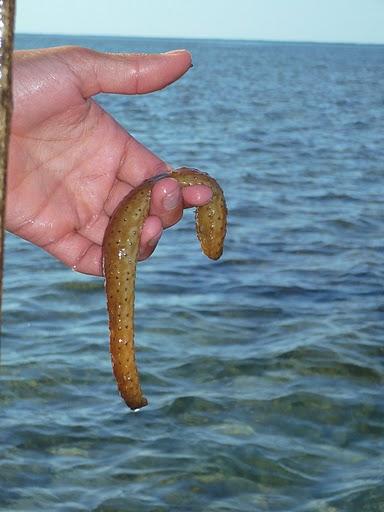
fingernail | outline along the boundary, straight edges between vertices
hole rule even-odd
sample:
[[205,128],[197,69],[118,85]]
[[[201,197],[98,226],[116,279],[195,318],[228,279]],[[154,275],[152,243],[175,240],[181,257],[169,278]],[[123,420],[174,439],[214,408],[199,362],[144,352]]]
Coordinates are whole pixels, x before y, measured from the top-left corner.
[[163,200],[163,206],[165,210],[170,211],[176,208],[178,205],[181,198],[181,193],[179,187],[177,187],[171,192],[166,195]]
[[154,249],[157,245],[161,237],[161,233],[156,234],[153,238],[148,240],[145,247],[140,247],[138,258],[141,259],[146,258],[152,253]]
[[162,53],[168,55],[173,54],[177,54],[187,52],[187,50],[185,49],[175,49],[177,50],[166,51],[168,52],[164,52]]
[[153,247],[155,247],[159,241],[161,237],[161,234],[158,234],[147,242],[147,245],[152,248]]

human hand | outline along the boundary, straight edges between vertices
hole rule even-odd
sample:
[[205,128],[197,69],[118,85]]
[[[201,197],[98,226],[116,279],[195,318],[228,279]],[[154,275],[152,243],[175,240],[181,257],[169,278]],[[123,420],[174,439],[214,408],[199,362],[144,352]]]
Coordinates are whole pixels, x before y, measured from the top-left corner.
[[[101,246],[108,220],[117,205],[128,192],[147,178],[170,170],[169,166],[136,140],[91,98],[98,93],[142,94],[158,90],[175,81],[190,68],[191,58],[187,50],[155,55],[110,54],[74,47],[60,47],[47,49],[15,52],[13,73],[14,93],[14,105],[9,152],[6,215],[6,228],[37,245],[78,271],[96,275],[102,275]],[[144,259],[152,253],[164,228],[171,226],[180,219],[184,208],[204,204],[211,198],[210,190],[203,186],[180,187],[176,180],[165,178],[154,185],[150,215],[145,222],[141,236],[140,259]]]

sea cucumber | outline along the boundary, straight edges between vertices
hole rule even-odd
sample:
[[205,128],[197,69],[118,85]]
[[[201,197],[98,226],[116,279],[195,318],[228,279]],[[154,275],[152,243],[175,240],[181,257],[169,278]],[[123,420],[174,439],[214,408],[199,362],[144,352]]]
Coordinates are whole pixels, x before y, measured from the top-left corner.
[[141,390],[140,381],[135,359],[134,338],[134,304],[136,265],[139,248],[140,236],[143,224],[149,213],[152,189],[155,182],[165,177],[173,177],[183,186],[201,184],[209,186],[212,191],[212,200],[206,205],[197,207],[195,215],[197,235],[204,253],[210,258],[216,260],[222,255],[226,228],[227,210],[223,191],[215,180],[207,174],[197,170],[184,167],[176,171],[146,180],[123,199],[114,212],[107,227],[103,242],[103,262],[109,318],[110,340],[110,349],[113,370],[121,396],[129,407],[134,410],[143,407],[148,403]]

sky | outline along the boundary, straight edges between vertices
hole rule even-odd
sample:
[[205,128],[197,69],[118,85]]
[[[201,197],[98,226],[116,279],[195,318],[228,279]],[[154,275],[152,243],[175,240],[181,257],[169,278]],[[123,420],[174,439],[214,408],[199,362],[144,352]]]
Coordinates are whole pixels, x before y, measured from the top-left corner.
[[261,40],[370,43],[384,43],[384,0],[17,0],[16,25],[16,32],[21,33],[108,35],[155,37],[246,39]]

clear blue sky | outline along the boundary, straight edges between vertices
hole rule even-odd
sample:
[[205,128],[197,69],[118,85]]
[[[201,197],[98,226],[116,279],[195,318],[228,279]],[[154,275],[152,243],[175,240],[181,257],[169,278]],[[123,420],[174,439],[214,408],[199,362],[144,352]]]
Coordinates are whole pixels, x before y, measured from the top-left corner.
[[17,0],[16,32],[32,33],[80,34],[200,38],[223,38],[299,41],[384,43],[384,0]]

